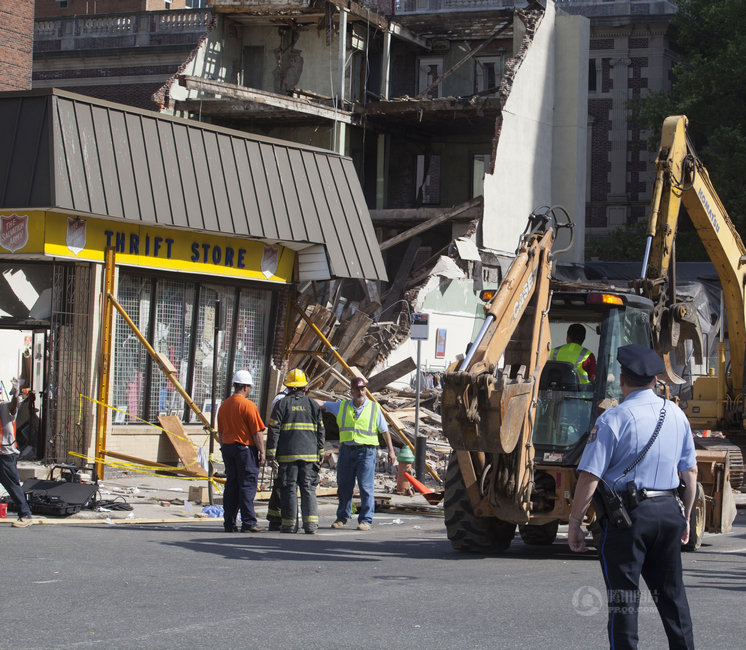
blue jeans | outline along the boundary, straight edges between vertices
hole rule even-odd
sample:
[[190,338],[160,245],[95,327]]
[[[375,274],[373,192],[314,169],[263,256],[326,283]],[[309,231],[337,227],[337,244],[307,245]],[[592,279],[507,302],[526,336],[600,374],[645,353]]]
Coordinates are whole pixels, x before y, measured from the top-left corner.
[[7,491],[17,508],[20,517],[32,517],[31,512],[28,505],[21,487],[17,467],[18,454],[0,454],[0,482]]
[[256,495],[259,471],[258,458],[258,451],[256,447],[237,444],[228,444],[221,447],[225,468],[226,480],[223,498],[224,518],[224,525],[227,531],[236,525],[237,514],[240,508],[243,529],[256,526],[257,522],[254,506],[254,500]]
[[353,449],[349,445],[341,444],[339,454],[337,466],[338,506],[336,519],[345,522],[349,520],[351,516],[352,499],[356,479],[358,485],[361,502],[361,506],[358,516],[358,523],[372,523],[374,512],[374,479],[377,448],[373,446],[361,446]]

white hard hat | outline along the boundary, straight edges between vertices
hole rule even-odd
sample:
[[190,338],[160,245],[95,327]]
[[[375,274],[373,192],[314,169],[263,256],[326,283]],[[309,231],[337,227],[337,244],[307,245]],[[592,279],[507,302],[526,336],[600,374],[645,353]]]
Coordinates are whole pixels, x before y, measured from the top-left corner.
[[233,384],[248,385],[253,385],[253,380],[251,375],[248,371],[244,370],[239,370],[234,374],[232,382]]

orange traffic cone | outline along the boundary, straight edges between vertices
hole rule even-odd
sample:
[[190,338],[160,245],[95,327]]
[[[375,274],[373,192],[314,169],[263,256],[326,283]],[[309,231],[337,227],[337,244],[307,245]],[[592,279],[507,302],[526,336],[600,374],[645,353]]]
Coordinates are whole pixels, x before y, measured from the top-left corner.
[[421,493],[428,502],[432,505],[438,504],[443,499],[443,494],[435,492],[416,479],[408,473],[404,472],[404,478],[412,484],[417,491]]

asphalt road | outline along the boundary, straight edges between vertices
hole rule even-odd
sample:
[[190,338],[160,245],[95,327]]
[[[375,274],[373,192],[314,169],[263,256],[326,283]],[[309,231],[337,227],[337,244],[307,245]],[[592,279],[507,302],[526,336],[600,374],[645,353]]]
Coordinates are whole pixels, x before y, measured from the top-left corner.
[[[503,557],[466,556],[450,549],[441,518],[421,515],[378,514],[373,532],[361,533],[350,524],[342,530],[323,529],[317,535],[225,534],[218,522],[146,525],[37,525],[24,530],[0,527],[3,555],[0,648],[195,648],[199,647],[270,648],[598,648],[606,646],[602,575],[594,554],[574,555],[567,546],[564,527],[552,547],[528,547],[517,538]],[[740,510],[732,534],[706,536],[702,550],[684,555],[685,575],[698,647],[742,647],[743,639],[742,611],[746,586],[746,511]],[[640,622],[641,648],[667,648],[665,636],[656,611],[644,593]]]

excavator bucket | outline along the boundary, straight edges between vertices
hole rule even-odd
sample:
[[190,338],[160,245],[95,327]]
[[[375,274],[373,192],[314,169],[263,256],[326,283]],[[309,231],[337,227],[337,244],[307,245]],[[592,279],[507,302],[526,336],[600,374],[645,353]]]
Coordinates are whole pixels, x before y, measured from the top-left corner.
[[670,352],[662,355],[665,367],[665,370],[663,374],[665,381],[670,384],[681,385],[686,383],[685,379],[678,375],[671,365]]

